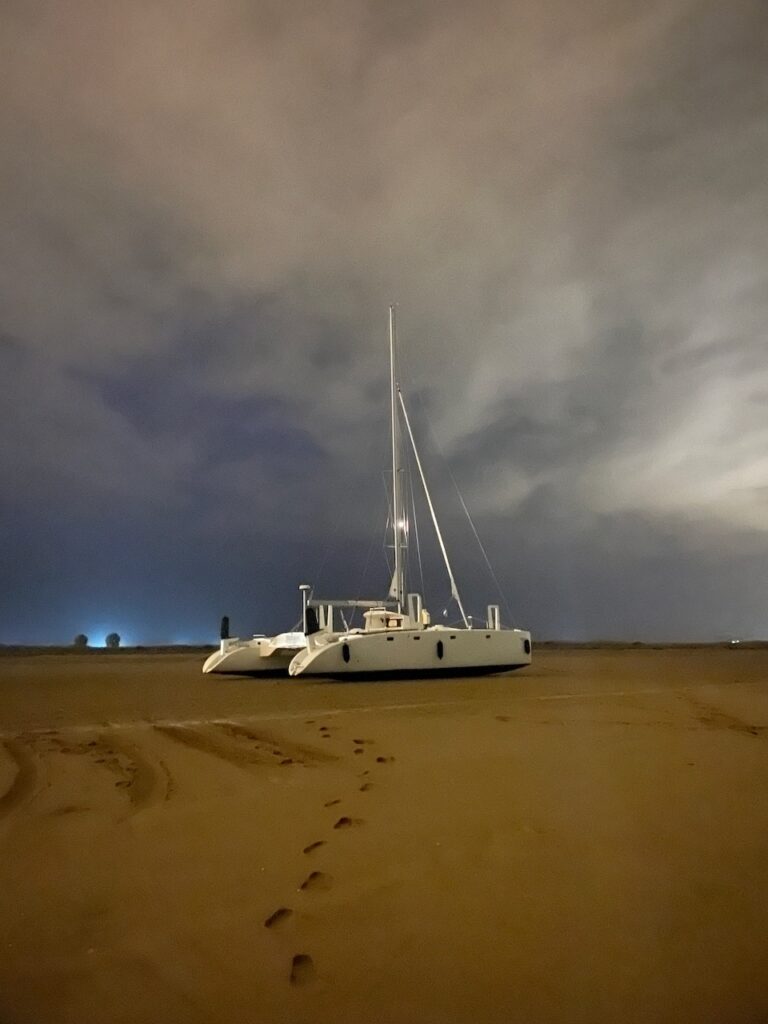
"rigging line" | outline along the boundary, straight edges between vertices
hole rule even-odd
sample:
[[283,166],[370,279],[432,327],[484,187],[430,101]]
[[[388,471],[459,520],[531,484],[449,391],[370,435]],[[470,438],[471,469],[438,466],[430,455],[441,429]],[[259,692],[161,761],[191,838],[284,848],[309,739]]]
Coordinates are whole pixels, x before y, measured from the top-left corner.
[[421,540],[419,537],[419,521],[416,515],[416,496],[413,487],[411,489],[411,503],[414,514],[414,536],[416,539],[416,556],[419,563],[419,579],[421,583],[421,591],[423,595],[426,590],[426,585],[424,582],[424,566],[421,559]]
[[507,599],[494,570],[461,491],[452,472],[449,463],[441,449],[422,404],[422,413],[426,422],[430,437],[446,469],[471,528],[491,577],[508,615],[511,625],[514,625],[514,617]]
[[486,551],[462,494],[449,468],[449,474],[461,504],[481,552],[484,560],[498,593],[501,598],[507,612],[511,625],[514,625],[514,618],[506,596],[495,573]]
[[425,584],[420,544],[420,540],[415,500],[415,491],[411,483],[410,489],[410,493],[412,512],[412,517],[416,546],[417,558],[421,587],[421,594],[425,596]]
[[429,491],[419,455],[415,443],[409,419],[402,395],[398,387],[397,393],[414,456],[421,479],[425,495],[446,568],[451,582],[451,592],[456,601],[466,628],[471,628],[463,607],[445,546]]

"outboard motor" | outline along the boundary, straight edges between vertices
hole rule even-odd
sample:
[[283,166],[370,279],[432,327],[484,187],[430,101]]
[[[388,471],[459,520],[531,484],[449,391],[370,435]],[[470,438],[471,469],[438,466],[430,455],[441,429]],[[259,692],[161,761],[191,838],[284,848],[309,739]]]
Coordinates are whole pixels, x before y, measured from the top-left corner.
[[320,628],[316,611],[314,607],[309,606],[306,611],[305,624],[305,632],[307,636],[309,636],[319,632]]

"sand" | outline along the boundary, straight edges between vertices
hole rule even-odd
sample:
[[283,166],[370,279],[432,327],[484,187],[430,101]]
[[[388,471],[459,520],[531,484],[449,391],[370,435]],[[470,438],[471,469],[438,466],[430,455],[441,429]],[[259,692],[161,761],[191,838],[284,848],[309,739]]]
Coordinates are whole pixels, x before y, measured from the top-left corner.
[[97,654],[0,658],[0,1023],[7,1024],[190,1022],[392,1022],[751,1022],[768,1019],[768,651],[715,649],[543,651],[525,672],[485,679],[376,684],[282,683],[201,676],[196,655]]

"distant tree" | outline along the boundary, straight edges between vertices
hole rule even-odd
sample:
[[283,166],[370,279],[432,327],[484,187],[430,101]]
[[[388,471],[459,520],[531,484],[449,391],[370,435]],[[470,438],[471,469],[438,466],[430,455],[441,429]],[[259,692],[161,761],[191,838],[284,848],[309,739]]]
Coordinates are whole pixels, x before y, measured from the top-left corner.
[[229,629],[230,631],[229,617],[226,615],[222,617],[220,627],[220,639],[228,639],[230,635]]
[[88,637],[84,634],[80,633],[74,638],[73,645],[76,647],[82,648],[87,647],[88,643]]
[[106,647],[114,649],[119,648],[121,640],[120,635],[114,632],[107,635],[105,639]]

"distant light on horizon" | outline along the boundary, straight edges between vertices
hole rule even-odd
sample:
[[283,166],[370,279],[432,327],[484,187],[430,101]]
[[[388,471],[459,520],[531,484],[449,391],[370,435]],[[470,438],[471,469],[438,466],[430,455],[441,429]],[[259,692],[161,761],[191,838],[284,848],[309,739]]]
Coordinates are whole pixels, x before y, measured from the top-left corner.
[[117,633],[120,638],[120,647],[187,646],[193,647],[200,646],[208,646],[217,642],[219,637],[213,635],[196,637],[189,634],[176,634],[170,633],[165,636],[152,635],[148,632],[143,634],[140,628],[135,627],[128,631],[121,630],[119,626],[115,627],[100,627],[82,630],[84,634],[88,639],[88,647],[101,649],[106,648],[106,637],[113,632]]
[[108,627],[100,626],[95,628],[82,630],[84,634],[88,639],[88,646],[96,648],[106,648],[106,637],[112,633],[117,633],[120,638],[120,646],[134,646],[135,642],[134,638],[131,634],[121,630],[119,627],[112,626]]

